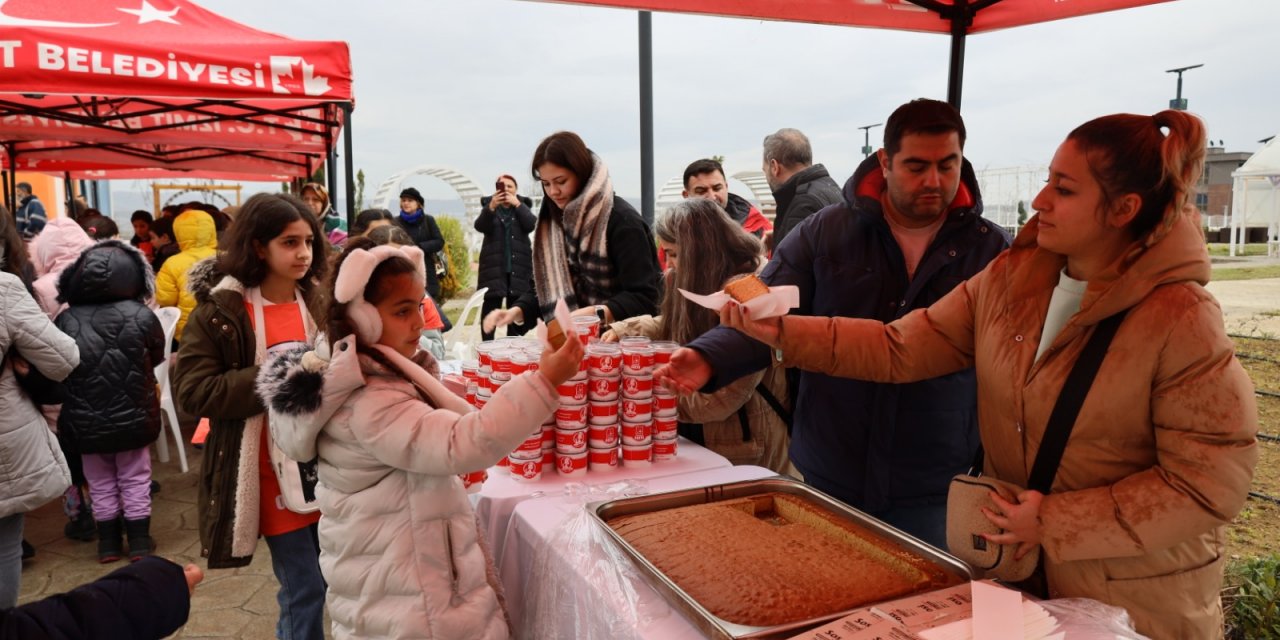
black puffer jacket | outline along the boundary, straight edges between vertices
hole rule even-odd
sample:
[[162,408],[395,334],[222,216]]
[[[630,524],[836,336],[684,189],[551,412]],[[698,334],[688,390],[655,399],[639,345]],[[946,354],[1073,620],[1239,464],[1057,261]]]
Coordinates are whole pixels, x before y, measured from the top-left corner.
[[[520,207],[501,207],[496,212],[489,209],[490,196],[481,198],[482,211],[474,223],[474,229],[484,235],[479,260],[478,288],[489,287],[485,297],[506,297],[517,298],[532,288],[532,247],[530,235],[535,229],[537,220],[531,210],[532,202],[528,197],[519,196]],[[507,273],[511,273],[510,291],[507,290]],[[507,263],[508,252],[505,246],[509,243],[510,264]]]
[[141,252],[124,241],[104,240],[86,250],[59,278],[59,300],[71,305],[54,320],[57,327],[76,341],[81,356],[79,365],[65,380],[66,397],[58,420],[59,430],[66,430],[76,441],[81,453],[113,453],[137,449],[156,441],[161,423],[154,368],[164,356],[164,336],[158,317],[143,302],[154,294],[154,277]]

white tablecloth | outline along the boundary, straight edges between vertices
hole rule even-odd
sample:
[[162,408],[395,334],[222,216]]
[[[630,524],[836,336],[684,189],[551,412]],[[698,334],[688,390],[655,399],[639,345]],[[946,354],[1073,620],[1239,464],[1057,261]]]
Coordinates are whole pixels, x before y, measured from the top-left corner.
[[[574,593],[581,593],[586,601],[572,616],[563,616],[557,620],[558,632],[554,637],[567,638],[619,638],[617,631],[608,629],[606,619],[594,614],[604,609],[609,599],[570,566],[566,549],[550,547],[548,541],[567,518],[583,506],[581,501],[560,495],[528,500],[516,506],[507,527],[502,558],[498,565],[512,622],[520,631],[520,637],[529,638],[524,617],[528,596],[554,573],[573,582]],[[665,599],[641,580],[631,580],[641,612],[652,620],[631,630],[633,638],[670,640],[699,639],[704,637],[681,613],[667,605]],[[649,494],[770,477],[777,474],[767,469],[753,466],[732,466],[649,479],[646,483]],[[547,553],[540,565],[546,572],[534,576],[534,566],[540,553]]]
[[679,438],[676,459],[652,463],[646,467],[621,467],[611,472],[589,471],[584,475],[567,478],[560,475],[553,469],[544,467],[543,475],[537,482],[523,483],[515,481],[506,467],[493,467],[488,470],[489,476],[474,502],[476,514],[482,524],[496,564],[502,565],[503,546],[510,517],[517,505],[531,498],[562,495],[565,486],[571,482],[591,484],[606,484],[629,479],[644,480],[732,466],[726,458],[684,438]]

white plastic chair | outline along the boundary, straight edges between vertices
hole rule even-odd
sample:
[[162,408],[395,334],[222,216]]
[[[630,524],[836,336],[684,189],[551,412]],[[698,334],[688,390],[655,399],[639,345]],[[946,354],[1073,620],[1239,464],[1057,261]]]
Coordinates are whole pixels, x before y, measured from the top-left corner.
[[156,378],[160,386],[160,402],[162,426],[157,443],[157,452],[159,460],[164,464],[170,461],[167,439],[163,423],[167,421],[175,440],[175,447],[178,453],[181,471],[185,473],[188,469],[184,443],[174,404],[169,377],[169,366],[171,357],[173,340],[181,313],[177,307],[163,307],[155,310],[164,332],[164,358],[154,369]]
[[[464,360],[470,357],[473,346],[479,342],[481,338],[480,328],[483,318],[482,309],[483,299],[489,288],[485,287],[478,290],[469,298],[457,320],[450,331],[444,335],[446,356]],[[473,321],[468,317],[475,311]]]

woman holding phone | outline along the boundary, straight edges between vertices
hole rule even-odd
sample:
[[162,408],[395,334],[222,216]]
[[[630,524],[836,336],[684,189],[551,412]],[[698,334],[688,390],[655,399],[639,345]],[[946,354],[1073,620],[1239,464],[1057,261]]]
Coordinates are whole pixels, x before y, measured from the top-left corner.
[[[533,288],[532,248],[529,236],[534,230],[538,220],[531,210],[532,202],[528,197],[516,195],[517,183],[514,177],[505,174],[496,179],[495,194],[481,198],[482,211],[474,223],[475,230],[483,235],[479,261],[478,288],[487,288],[482,307],[482,318],[495,310],[514,306],[519,297]],[[527,325],[511,324],[507,328],[507,336],[521,336],[529,329]],[[482,331],[483,340],[491,340],[494,336],[494,330]]]

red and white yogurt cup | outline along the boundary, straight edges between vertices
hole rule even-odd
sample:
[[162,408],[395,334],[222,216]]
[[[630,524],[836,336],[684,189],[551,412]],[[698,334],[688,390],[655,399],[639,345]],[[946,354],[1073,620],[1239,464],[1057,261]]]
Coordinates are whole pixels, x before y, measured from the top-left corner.
[[626,397],[622,400],[619,414],[623,422],[648,422],[652,420],[653,415],[652,411],[653,403],[651,398],[632,398]]
[[623,372],[634,374],[651,374],[654,368],[655,360],[655,352],[650,346],[624,346],[622,350],[623,364]]
[[474,407],[476,403],[476,399],[478,388],[478,384],[473,380],[468,380],[466,394],[464,398],[468,404]]
[[588,426],[588,443],[589,447],[596,448],[616,447],[619,443],[620,435],[620,429],[617,423],[609,425],[592,425]]
[[490,354],[491,364],[494,373],[503,373],[508,374],[512,373],[512,357],[516,354],[514,350],[507,348],[494,349]]
[[542,448],[547,448],[554,447],[555,441],[555,433],[556,429],[554,425],[544,425],[544,426],[540,433],[541,439],[540,441]]
[[478,360],[466,360],[461,364],[462,375],[469,380],[478,380],[479,376],[478,370],[480,366]]
[[593,472],[600,471],[612,471],[618,469],[620,457],[619,448],[615,446],[600,448],[592,447],[588,449],[588,455],[589,467]]
[[536,369],[539,359],[538,357],[532,357],[524,351],[515,351],[511,358],[511,375],[514,377],[531,370]]
[[556,429],[555,434],[555,449],[557,453],[564,454],[575,454],[585,452],[588,445],[588,433],[586,427],[581,429],[569,430]]
[[616,376],[621,372],[622,360],[622,351],[618,345],[608,343],[598,342],[588,346],[586,353],[586,359],[588,363],[588,371],[593,375],[603,377]]
[[510,461],[510,471],[513,479],[518,482],[536,482],[541,478],[543,463],[542,457],[540,456],[536,459],[528,460],[512,458]]
[[651,442],[652,430],[652,424],[649,422],[627,422],[623,421],[620,429],[622,444],[632,446],[647,445]]
[[620,376],[615,375],[607,377],[589,377],[587,382],[588,392],[588,396],[591,401],[617,401],[622,381]]
[[546,448],[542,450],[541,460],[544,468],[552,468],[555,463],[554,456],[555,456],[555,452],[554,448]]
[[653,460],[657,462],[675,459],[677,455],[677,438],[663,439],[654,438],[652,442],[653,452]]
[[484,482],[488,477],[487,470],[481,470],[468,473],[460,474],[464,489],[469,493],[476,493],[480,491]]
[[577,429],[585,427],[588,423],[590,405],[586,403],[578,404],[566,404],[562,403],[557,409],[555,413],[555,423],[557,428],[566,429]]
[[673,395],[661,395],[656,393],[653,396],[653,408],[655,416],[674,417],[678,414],[678,398]]
[[491,394],[487,392],[484,393],[478,392],[475,399],[474,406],[477,410],[481,410],[487,403],[491,399]]
[[528,452],[528,457],[534,453],[541,452],[543,436],[540,429],[536,434],[532,435],[518,445],[513,454],[519,454],[523,452]]
[[652,375],[646,374],[641,375],[624,375],[622,379],[622,395],[627,398],[649,398],[653,395],[654,387]]
[[559,395],[559,400],[562,405],[567,404],[575,405],[585,403],[588,399],[588,389],[589,381],[585,380],[576,381],[569,380],[557,386],[557,390]]
[[617,423],[618,419],[619,403],[616,401],[593,402],[589,402],[587,406],[589,407],[588,424],[605,425]]
[[677,437],[678,433],[678,425],[676,417],[670,417],[656,416],[653,420],[652,434],[655,439],[671,439]]
[[621,461],[623,466],[628,467],[642,467],[651,465],[652,448],[652,444],[638,445],[628,445],[624,444],[621,448]]
[[679,344],[673,341],[655,341],[650,343],[650,347],[654,350],[655,361],[655,365],[667,364],[670,360],[673,353],[679,348]]
[[577,453],[557,453],[555,457],[555,465],[561,476],[577,476],[586,474],[588,466],[588,454],[585,449]]
[[585,334],[590,338],[598,338],[600,334],[600,321],[598,317],[594,316],[574,316],[572,319],[573,324],[579,335]]
[[489,376],[489,386],[491,390],[495,392],[512,379],[512,374],[496,371]]
[[475,347],[477,354],[478,370],[482,370],[488,367],[491,371],[492,364],[491,353],[498,348],[497,342],[487,341],[479,344]]

